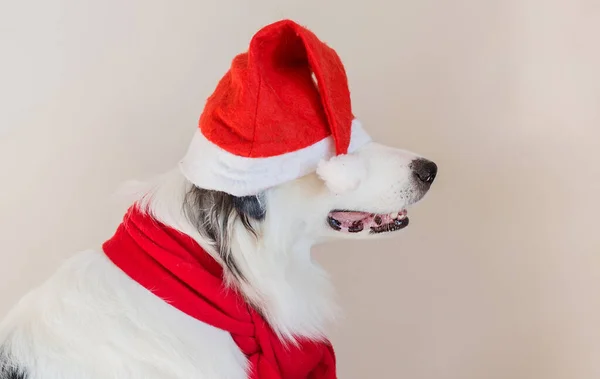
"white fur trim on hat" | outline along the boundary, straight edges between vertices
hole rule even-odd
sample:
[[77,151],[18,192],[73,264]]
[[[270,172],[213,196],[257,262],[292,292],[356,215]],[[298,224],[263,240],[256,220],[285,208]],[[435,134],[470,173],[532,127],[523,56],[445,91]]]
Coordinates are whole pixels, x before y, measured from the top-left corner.
[[[186,154],[179,165],[184,176],[195,185],[201,188],[222,191],[237,196],[245,196],[257,194],[266,189],[303,176],[315,171],[320,161],[329,159],[335,156],[334,140],[331,136],[303,149],[272,157],[258,158],[252,158],[237,156],[219,147],[205,138],[198,129]],[[372,140],[362,127],[359,121],[355,119],[352,123],[350,144],[348,148],[349,154]]]
[[330,191],[336,194],[340,194],[352,191],[358,188],[361,183],[367,176],[367,169],[364,161],[354,154],[342,154],[320,162],[316,171],[318,175],[325,183]]

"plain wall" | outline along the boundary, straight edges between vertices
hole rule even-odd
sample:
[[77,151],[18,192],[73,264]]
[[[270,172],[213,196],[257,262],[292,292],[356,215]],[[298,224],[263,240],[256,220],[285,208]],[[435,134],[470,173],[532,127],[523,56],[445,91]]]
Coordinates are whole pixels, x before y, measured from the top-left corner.
[[314,253],[332,274],[347,315],[333,332],[341,378],[482,379],[600,379],[600,102],[600,3],[592,0],[486,0],[352,1],[335,0],[171,1],[145,0],[119,1],[17,1],[0,3],[0,316],[30,288],[46,279],[65,258],[81,249],[97,246],[112,234],[125,207],[110,196],[126,179],[142,179],[170,169],[184,153],[204,103],[235,54],[245,50],[252,34],[261,26],[288,16],[311,28],[339,52],[349,74],[355,112],[377,140],[424,154],[439,163],[441,173],[426,200],[411,211],[411,226],[389,240],[322,246]]

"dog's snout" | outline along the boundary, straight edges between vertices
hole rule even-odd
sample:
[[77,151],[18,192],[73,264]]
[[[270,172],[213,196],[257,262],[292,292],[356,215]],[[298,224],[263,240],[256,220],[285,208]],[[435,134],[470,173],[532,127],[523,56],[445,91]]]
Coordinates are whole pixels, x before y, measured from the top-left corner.
[[434,162],[421,158],[420,158],[415,160],[411,163],[411,167],[413,171],[414,176],[420,181],[428,185],[430,185],[434,180],[437,174],[437,166]]

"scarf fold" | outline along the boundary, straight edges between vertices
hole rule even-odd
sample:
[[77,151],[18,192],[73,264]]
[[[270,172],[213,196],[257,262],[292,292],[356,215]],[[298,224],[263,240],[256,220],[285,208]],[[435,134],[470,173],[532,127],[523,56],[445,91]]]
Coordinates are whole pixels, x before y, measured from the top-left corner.
[[335,379],[335,355],[329,342],[302,340],[295,344],[282,342],[261,315],[245,301],[241,294],[234,289],[225,287],[222,267],[190,237],[158,222],[134,206],[129,209],[114,236],[103,244],[103,250],[111,261],[135,281],[177,309],[198,320],[228,332],[249,361],[249,379]]

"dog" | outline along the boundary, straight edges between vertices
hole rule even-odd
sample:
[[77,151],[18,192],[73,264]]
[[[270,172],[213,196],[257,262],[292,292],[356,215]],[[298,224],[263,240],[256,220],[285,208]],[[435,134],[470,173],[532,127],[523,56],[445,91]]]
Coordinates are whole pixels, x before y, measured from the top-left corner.
[[[310,172],[252,194],[240,195],[199,186],[177,168],[152,181],[134,203],[141,215],[189,237],[211,256],[222,270],[224,286],[238,292],[246,303],[261,316],[277,338],[293,345],[297,340],[320,341],[326,339],[327,329],[339,313],[332,284],[326,273],[310,256],[311,246],[338,239],[373,239],[394,234],[409,224],[407,209],[425,196],[438,173],[436,164],[416,154],[369,141],[354,150],[321,163]],[[0,325],[0,379],[143,379],[185,378],[204,379],[247,378],[250,366],[248,357],[228,332],[192,317],[171,304],[171,299],[160,297],[128,275],[101,248],[81,252],[66,261],[45,283],[22,298]],[[350,166],[353,176],[341,186],[335,178]]]

